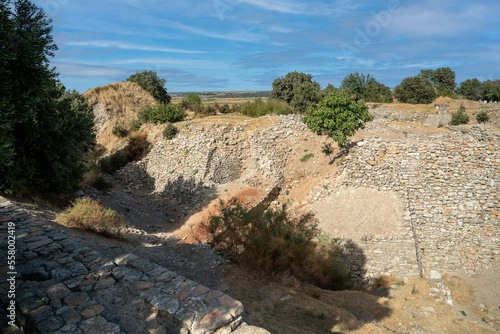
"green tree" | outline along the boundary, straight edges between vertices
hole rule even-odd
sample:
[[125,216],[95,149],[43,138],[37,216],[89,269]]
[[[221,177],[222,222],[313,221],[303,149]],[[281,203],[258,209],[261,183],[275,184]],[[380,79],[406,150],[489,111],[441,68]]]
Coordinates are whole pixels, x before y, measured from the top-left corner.
[[496,81],[489,80],[482,82],[482,87],[481,98],[482,100],[493,101],[500,101],[500,80],[494,80]]
[[356,96],[348,93],[345,89],[340,91],[331,91],[323,100],[319,102],[316,108],[311,108],[308,115],[303,118],[303,121],[311,131],[319,135],[326,134],[335,140],[338,144],[340,148],[344,147],[348,137],[352,136],[357,130],[365,128],[365,123],[370,121],[374,118],[368,113],[368,108],[362,101],[356,101]]
[[470,100],[476,101],[480,99],[481,98],[482,88],[482,83],[476,78],[472,79],[468,79],[462,82],[458,88],[456,89],[456,93],[461,95],[466,98]]
[[[55,69],[49,67],[49,59],[57,48],[51,36],[51,21],[47,19],[43,11],[27,0],[18,0],[13,3],[9,1],[0,1],[1,16],[2,44],[0,55],[3,88],[0,92],[0,158],[0,185],[14,191],[24,190],[41,193],[46,192],[65,192],[77,189],[85,169],[83,155],[94,146],[95,139],[92,110],[82,96],[75,92],[68,92],[56,79]],[[9,158],[6,163],[4,156]]]
[[313,76],[311,75],[300,72],[290,72],[284,77],[275,79],[273,83],[273,89],[270,95],[271,98],[277,99],[287,103],[299,112],[304,112],[318,103],[321,98],[320,84],[312,80]]
[[136,83],[153,96],[158,102],[165,103],[169,103],[171,100],[171,96],[167,92],[165,88],[166,80],[159,78],[156,72],[152,71],[144,71],[142,72],[138,72],[127,79],[127,81]]
[[451,68],[447,67],[442,67],[435,70],[429,69],[421,70],[421,75],[431,81],[436,87],[439,95],[444,96],[452,96],[456,86],[455,77],[455,72]]
[[371,102],[388,103],[392,102],[392,95],[389,87],[386,86],[377,81],[374,77],[369,74],[366,75],[356,72],[346,76],[343,80],[340,88],[347,90],[350,94],[354,94],[358,99],[362,99],[366,102]]
[[185,98],[181,101],[181,105],[186,109],[191,108],[189,109],[193,109],[202,104],[202,101],[200,97],[195,93],[188,93]]
[[420,75],[406,78],[395,88],[395,96],[401,103],[424,104],[432,103],[436,98],[436,93],[433,84],[427,79]]

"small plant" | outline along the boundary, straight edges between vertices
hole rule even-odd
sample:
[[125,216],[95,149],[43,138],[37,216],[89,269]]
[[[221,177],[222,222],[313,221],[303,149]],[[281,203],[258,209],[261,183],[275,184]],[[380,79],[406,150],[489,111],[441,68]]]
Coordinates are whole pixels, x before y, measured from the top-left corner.
[[290,190],[286,190],[286,192],[285,192],[287,196],[288,196],[290,192],[288,191]]
[[327,156],[331,156],[333,153],[333,148],[331,144],[332,143],[324,143],[322,147],[321,146],[322,152],[322,153],[326,155]]
[[482,111],[477,114],[476,119],[478,123],[485,123],[489,121],[489,117],[487,113],[484,111]]
[[300,158],[301,162],[305,162],[309,159],[315,156],[314,155],[313,153],[312,153],[311,153],[304,155],[301,159]]
[[193,170],[192,174],[193,172],[193,175],[197,175],[199,171],[198,169],[194,170]]
[[175,173],[175,169],[169,172],[171,174]]
[[143,123],[140,118],[139,118],[131,121],[129,125],[130,131],[139,131],[139,130]]
[[412,288],[411,293],[412,295],[417,293],[418,292],[415,285],[413,285]]
[[307,148],[306,150],[305,148],[304,152],[308,152]]
[[188,154],[190,150],[188,149],[187,148],[184,152],[184,154],[188,155],[186,154]]
[[328,187],[325,185],[322,187],[326,190],[328,190]]
[[166,126],[162,132],[162,134],[165,139],[170,140],[174,138],[177,135],[178,131],[177,127],[175,127],[172,123],[168,122]]
[[460,312],[463,316],[467,316],[466,312],[462,310]]
[[112,134],[120,138],[123,138],[127,136],[128,132],[129,131],[122,126],[124,125],[118,124],[113,128],[112,133]]
[[122,238],[127,234],[126,224],[124,222],[123,217],[113,210],[102,206],[95,200],[87,197],[86,197],[76,199],[72,206],[64,211],[56,217],[56,221],[66,226],[87,230],[107,236]]
[[91,184],[95,189],[102,191],[106,191],[112,188],[113,185],[109,182],[101,175],[99,174],[94,180]]
[[465,110],[466,110],[463,104],[461,104],[457,112],[453,114],[452,115],[452,119],[450,123],[452,125],[456,125],[467,124],[469,121],[469,115],[466,114]]
[[123,152],[128,161],[135,161],[141,159],[143,155],[149,146],[149,142],[147,141],[147,137],[146,133],[140,132],[138,131],[131,134],[128,141],[127,145],[125,147]]
[[395,285],[397,287],[401,287],[405,285],[405,282],[402,280],[400,280],[396,282]]

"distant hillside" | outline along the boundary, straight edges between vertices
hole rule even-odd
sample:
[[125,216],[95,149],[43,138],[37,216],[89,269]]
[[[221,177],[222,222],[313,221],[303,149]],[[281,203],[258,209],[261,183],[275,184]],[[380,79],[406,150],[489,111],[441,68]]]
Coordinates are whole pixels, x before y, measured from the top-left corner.
[[142,110],[146,107],[156,103],[155,99],[147,92],[135,83],[124,82],[110,84],[106,86],[98,87],[88,91],[83,94],[89,101],[89,104],[93,106],[95,117],[95,121],[97,132],[97,143],[103,146],[107,152],[111,152],[120,146],[124,140],[113,135],[112,131],[116,124],[121,124],[128,129],[131,121],[137,118]]

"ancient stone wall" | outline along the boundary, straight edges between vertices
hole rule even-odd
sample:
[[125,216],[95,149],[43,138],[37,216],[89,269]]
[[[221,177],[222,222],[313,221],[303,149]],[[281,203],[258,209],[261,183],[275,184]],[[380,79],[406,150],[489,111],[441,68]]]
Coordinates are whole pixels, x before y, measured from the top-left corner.
[[[402,226],[408,225],[413,232],[415,252],[420,269],[425,277],[433,269],[455,273],[472,274],[478,272],[500,258],[500,210],[499,206],[500,182],[500,159],[499,152],[500,138],[498,134],[482,126],[452,128],[454,132],[423,137],[409,136],[402,139],[392,139],[370,138],[363,140],[351,153],[338,171],[334,184],[338,187],[365,187],[396,192],[405,203],[406,209]],[[375,243],[367,240],[363,246],[366,254],[373,253],[375,263],[382,260],[384,269],[391,269],[392,264],[383,258],[405,257],[405,250],[410,256],[411,239],[395,240],[387,240],[375,239]],[[398,266],[394,274],[407,275],[412,267]],[[367,263],[367,272],[384,271],[382,267]],[[403,248],[403,253],[398,252],[401,244],[409,246]],[[405,259],[414,262],[414,256]]]
[[[243,304],[223,293],[206,287],[155,264],[131,254],[110,259],[87,247],[82,247],[50,224],[27,213],[0,196],[0,218],[2,235],[7,235],[9,226],[14,226],[16,255],[13,267],[7,267],[7,237],[0,240],[2,259],[0,274],[0,296],[3,310],[14,300],[17,325],[27,333],[124,333],[184,333],[231,333],[251,329],[258,333],[268,333],[262,330],[242,325]],[[6,279],[15,276],[15,298],[9,298],[8,291],[13,289]]]

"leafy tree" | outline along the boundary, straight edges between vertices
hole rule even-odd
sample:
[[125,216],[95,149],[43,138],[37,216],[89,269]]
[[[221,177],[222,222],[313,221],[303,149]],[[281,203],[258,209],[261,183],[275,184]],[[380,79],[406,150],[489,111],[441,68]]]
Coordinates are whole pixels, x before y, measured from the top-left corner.
[[392,95],[389,87],[386,86],[377,81],[374,77],[369,74],[366,75],[356,72],[347,76],[343,80],[340,88],[347,90],[351,94],[356,95],[358,99],[362,99],[366,102],[373,102],[388,103],[392,102]]
[[447,67],[442,67],[435,70],[429,69],[421,70],[421,75],[431,81],[436,87],[439,95],[444,96],[452,96],[456,86],[455,79],[455,72],[451,68]]
[[500,101],[500,80],[494,80],[496,81],[489,80],[482,82],[482,86],[481,99],[489,101]]
[[153,96],[158,102],[165,103],[169,103],[171,100],[171,96],[169,95],[164,87],[166,83],[166,79],[160,79],[155,71],[144,71],[142,72],[138,72],[127,79],[127,81],[136,83]]
[[458,88],[456,90],[457,94],[459,94],[470,100],[476,101],[480,99],[481,98],[482,88],[482,83],[476,78],[472,79],[468,79],[462,82]]
[[85,169],[83,155],[94,146],[95,139],[92,110],[82,96],[75,92],[68,92],[56,79],[55,69],[49,68],[49,59],[57,48],[51,36],[51,21],[47,19],[43,11],[27,0],[18,0],[13,3],[9,1],[0,1],[0,24],[2,45],[0,52],[2,79],[2,89],[0,93],[0,167],[0,185],[14,191],[26,190],[40,193],[47,192],[60,193],[77,189]]
[[400,102],[404,103],[421,104],[426,104],[431,103],[437,98],[436,93],[433,84],[427,79],[420,75],[406,78],[395,88],[395,96]]
[[321,97],[320,84],[312,80],[313,76],[311,75],[300,72],[290,72],[284,77],[275,79],[273,83],[273,89],[269,97],[283,101],[287,103],[298,111],[303,112],[316,105],[320,101]]
[[181,106],[186,109],[194,109],[198,106],[202,104],[202,101],[200,97],[195,93],[188,93],[185,98],[183,98],[181,102]]
[[311,108],[308,115],[303,118],[303,121],[311,131],[319,135],[325,134],[333,138],[338,144],[340,148],[343,148],[348,137],[352,136],[357,130],[365,128],[365,123],[374,119],[368,112],[368,108],[362,101],[356,101],[356,96],[348,93],[345,89],[340,91],[331,91],[323,100],[319,102],[316,108]]

